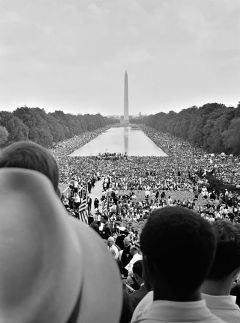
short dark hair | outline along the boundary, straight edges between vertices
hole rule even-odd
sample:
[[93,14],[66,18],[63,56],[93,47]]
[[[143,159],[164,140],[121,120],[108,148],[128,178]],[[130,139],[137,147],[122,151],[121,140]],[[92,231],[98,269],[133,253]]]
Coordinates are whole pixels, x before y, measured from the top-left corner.
[[141,260],[136,261],[133,265],[133,269],[132,270],[134,274],[136,274],[142,278],[143,278],[143,261]]
[[38,144],[31,141],[19,141],[8,146],[3,149],[0,155],[0,168],[7,167],[23,168],[28,169],[34,170],[40,172],[48,177],[52,183],[54,188],[57,193],[58,191],[59,177],[59,173],[58,166],[55,159],[48,150]]
[[197,290],[203,282],[208,273],[215,254],[216,244],[216,238],[214,230],[209,222],[191,210],[180,207],[166,207],[159,209],[155,209],[151,214],[141,233],[140,240],[140,244],[144,257],[146,256],[149,271],[156,282],[161,273],[168,284],[177,290],[184,291],[193,292]]
[[133,250],[139,252],[139,250],[137,246],[136,245],[132,245],[130,250]]
[[208,279],[215,280],[221,280],[226,277],[230,274],[236,269],[240,267],[240,224],[234,223],[224,220],[219,220],[215,222],[214,221],[213,226],[216,231],[217,239],[217,246],[216,253],[213,264],[210,271],[208,275]]
[[104,220],[108,221],[108,216],[106,215],[101,215],[101,216],[103,219]]

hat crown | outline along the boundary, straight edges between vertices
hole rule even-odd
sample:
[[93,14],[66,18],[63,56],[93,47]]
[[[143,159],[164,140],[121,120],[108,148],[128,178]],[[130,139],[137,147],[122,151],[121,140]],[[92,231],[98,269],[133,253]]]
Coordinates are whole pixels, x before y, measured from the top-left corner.
[[[15,168],[2,168],[0,172],[0,305],[0,322],[9,323],[66,323],[69,319],[77,306],[79,311],[77,321],[79,323],[104,323],[108,322],[117,323],[120,315],[122,294],[121,282],[118,268],[105,245],[94,231],[68,215],[56,194],[51,183],[47,177],[35,171]],[[79,295],[81,296],[79,306],[78,303]]]
[[[70,296],[69,308],[66,313],[70,312],[80,290],[81,280],[81,247],[76,243],[74,234],[66,220],[67,216],[50,182],[47,177],[35,171],[19,169],[0,169],[0,244],[0,318],[3,313],[5,322],[15,322],[15,318],[18,314],[18,309],[27,308],[32,309],[21,318],[21,314],[16,322],[28,322],[32,320],[31,316],[39,317],[39,321],[34,318],[35,322],[45,322],[44,309],[47,314],[50,321],[52,311],[50,308],[52,299],[56,293],[64,292],[63,288],[65,284],[65,292],[71,291]],[[73,277],[77,281],[75,286],[66,283]],[[55,286],[55,281],[67,282],[61,286]],[[73,276],[76,269],[80,274]]]
[[[1,265],[0,276],[0,303],[5,302],[5,298],[9,302],[14,303],[16,296],[18,299],[21,294],[26,297],[30,286],[34,287],[36,281],[42,270],[45,262],[44,245],[44,234],[42,234],[43,227],[37,226],[37,222],[34,215],[31,217],[27,212],[21,211],[17,208],[13,209],[9,207],[6,211],[6,207],[3,203],[0,213],[0,261]],[[14,294],[9,286],[13,286],[19,291]],[[12,194],[13,201],[16,201],[19,197],[14,194]],[[23,203],[27,201],[22,201]]]

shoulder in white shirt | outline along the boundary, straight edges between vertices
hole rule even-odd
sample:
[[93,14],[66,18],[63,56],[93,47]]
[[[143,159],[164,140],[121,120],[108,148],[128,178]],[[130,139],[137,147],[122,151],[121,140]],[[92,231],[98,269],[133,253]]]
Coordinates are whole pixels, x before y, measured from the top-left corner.
[[202,293],[202,297],[206,302],[207,306],[210,310],[210,311],[223,320],[230,323],[240,323],[240,310],[237,304],[236,303],[236,296],[228,295],[215,296],[207,294]]
[[147,293],[138,304],[135,309],[133,313],[132,320],[131,318],[131,323],[135,322],[138,318],[140,318],[152,303],[153,301],[153,291],[151,291]]
[[157,300],[152,302],[141,316],[135,320],[130,322],[135,323],[171,323],[188,323],[223,323],[225,322],[215,315],[208,309],[204,300],[202,300],[191,302],[178,302]]

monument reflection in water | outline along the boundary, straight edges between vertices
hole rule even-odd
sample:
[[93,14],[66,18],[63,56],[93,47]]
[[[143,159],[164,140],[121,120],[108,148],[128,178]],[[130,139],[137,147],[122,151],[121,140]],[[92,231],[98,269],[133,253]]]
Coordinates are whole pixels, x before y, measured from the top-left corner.
[[129,140],[129,127],[124,127],[124,154],[125,152],[128,156]]
[[130,156],[167,156],[150,138],[146,136],[144,132],[141,129],[129,126],[123,127],[114,127],[109,129],[91,141],[72,153],[71,156],[96,156],[100,153],[119,153],[126,154]]

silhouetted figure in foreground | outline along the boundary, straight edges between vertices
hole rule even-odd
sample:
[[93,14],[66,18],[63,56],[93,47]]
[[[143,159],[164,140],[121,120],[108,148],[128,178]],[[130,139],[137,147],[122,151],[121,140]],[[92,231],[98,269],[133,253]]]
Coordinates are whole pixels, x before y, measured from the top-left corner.
[[203,300],[201,298],[200,287],[207,275],[212,263],[216,248],[216,237],[213,228],[209,222],[188,209],[176,207],[164,207],[166,208],[157,209],[152,212],[141,234],[140,241],[141,249],[143,253],[144,275],[145,280],[153,288],[153,300],[149,303],[144,312],[134,312],[133,322],[155,323],[160,322],[198,322],[215,323],[223,321],[210,312]]

